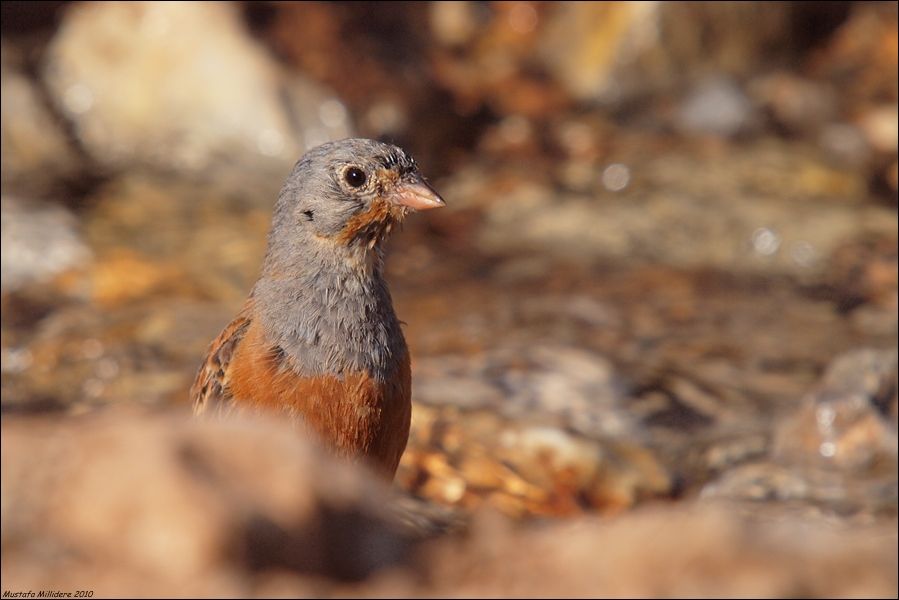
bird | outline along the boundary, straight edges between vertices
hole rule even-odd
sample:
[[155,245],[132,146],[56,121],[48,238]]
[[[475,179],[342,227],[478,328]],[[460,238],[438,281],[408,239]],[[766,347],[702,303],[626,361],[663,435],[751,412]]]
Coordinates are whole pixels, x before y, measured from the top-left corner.
[[410,355],[384,276],[384,242],[410,213],[446,206],[440,195],[426,181],[413,158],[397,146],[368,139],[352,138],[323,144],[308,151],[293,167],[275,202],[265,258],[258,278],[238,314],[210,344],[190,391],[194,415],[224,415],[240,412],[269,412],[303,425],[335,454],[357,462],[364,462],[391,480],[408,441],[411,417],[411,380]]

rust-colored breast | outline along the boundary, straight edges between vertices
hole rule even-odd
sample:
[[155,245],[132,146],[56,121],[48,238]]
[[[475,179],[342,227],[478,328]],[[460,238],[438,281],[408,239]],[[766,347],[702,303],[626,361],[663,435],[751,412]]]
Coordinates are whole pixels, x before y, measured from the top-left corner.
[[351,458],[363,457],[392,479],[408,439],[411,414],[411,379],[408,353],[398,362],[395,374],[385,382],[379,382],[366,373],[359,372],[335,376],[299,377],[280,350],[266,341],[259,323],[250,322],[230,362],[229,386],[233,407],[241,409],[275,410],[300,419],[339,455]]

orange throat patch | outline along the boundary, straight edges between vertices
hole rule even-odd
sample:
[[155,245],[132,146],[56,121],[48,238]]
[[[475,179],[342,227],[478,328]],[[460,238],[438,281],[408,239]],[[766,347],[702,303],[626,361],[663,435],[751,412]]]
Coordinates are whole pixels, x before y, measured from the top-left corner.
[[392,204],[384,199],[378,198],[371,205],[369,209],[352,217],[336,238],[338,242],[348,245],[355,243],[361,243],[371,249],[380,241],[388,236],[396,224],[401,223],[406,214],[406,209]]

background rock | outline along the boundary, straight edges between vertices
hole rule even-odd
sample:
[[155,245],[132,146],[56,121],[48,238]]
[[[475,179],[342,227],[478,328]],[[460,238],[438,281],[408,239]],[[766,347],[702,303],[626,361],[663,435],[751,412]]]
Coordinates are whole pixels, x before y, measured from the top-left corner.
[[348,116],[340,101],[301,77],[286,75],[261,47],[247,37],[235,7],[219,4],[188,3],[171,5],[163,3],[86,3],[67,10],[63,25],[48,50],[44,74],[49,91],[60,110],[73,122],[76,134],[90,156],[104,167],[118,169],[135,162],[179,171],[200,171],[236,152],[265,160],[291,164],[304,149],[349,134]]
[[47,189],[60,179],[75,179],[78,170],[86,166],[70,143],[58,119],[51,113],[47,100],[34,83],[24,72],[23,58],[15,48],[4,42],[0,48],[0,88],[3,100],[0,112],[0,125],[2,129],[2,152],[0,156],[2,167],[2,183],[5,189],[10,186],[27,193],[58,191]]
[[[891,208],[856,204],[864,193],[864,180],[830,164],[814,152],[797,151],[788,156],[773,146],[759,143],[750,153],[728,152],[702,157],[674,152],[648,164],[631,165],[634,182],[617,192],[602,188],[603,169],[596,165],[587,172],[592,187],[585,193],[560,194],[524,173],[502,193],[504,200],[486,206],[486,221],[479,242],[491,252],[547,252],[573,260],[595,262],[606,258],[646,260],[689,268],[706,267],[739,271],[793,274],[803,279],[820,277],[828,266],[828,258],[840,245],[866,237],[896,237],[898,230]],[[477,188],[463,191],[475,198],[491,197],[490,189]],[[704,169],[702,178],[690,175],[698,168]],[[797,202],[797,197],[809,198],[808,202]],[[690,242],[701,238],[701,246]]]
[[2,220],[2,290],[7,291],[17,289],[28,283],[44,281],[65,270],[81,265],[90,258],[91,253],[78,231],[76,218],[64,208],[57,205],[24,201],[17,197],[3,195],[0,206]]

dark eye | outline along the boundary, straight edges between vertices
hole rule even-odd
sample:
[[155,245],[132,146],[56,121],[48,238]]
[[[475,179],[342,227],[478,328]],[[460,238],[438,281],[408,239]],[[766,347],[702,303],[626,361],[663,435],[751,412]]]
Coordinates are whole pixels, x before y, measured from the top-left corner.
[[350,167],[345,171],[344,176],[345,180],[351,187],[358,188],[365,184],[366,180],[366,175],[364,171],[356,167]]

